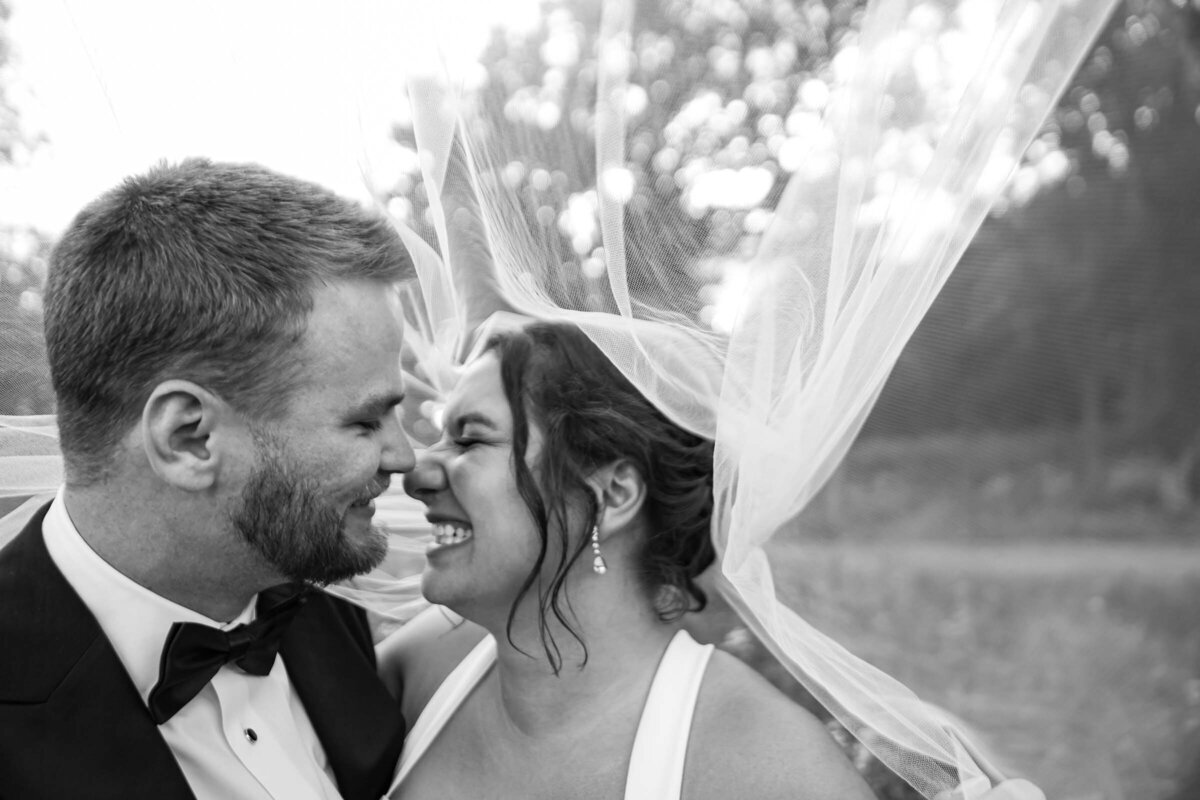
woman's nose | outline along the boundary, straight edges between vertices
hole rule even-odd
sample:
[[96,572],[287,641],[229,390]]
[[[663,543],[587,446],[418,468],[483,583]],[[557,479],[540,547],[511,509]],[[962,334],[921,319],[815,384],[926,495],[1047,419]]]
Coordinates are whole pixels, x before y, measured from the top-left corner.
[[414,466],[414,451],[411,443],[400,423],[396,411],[385,416],[382,429],[383,443],[381,454],[381,470],[390,473],[408,473]]
[[403,476],[403,486],[407,494],[416,499],[426,502],[435,494],[446,487],[446,478],[444,470],[436,454],[427,449],[418,451],[415,455],[415,466]]

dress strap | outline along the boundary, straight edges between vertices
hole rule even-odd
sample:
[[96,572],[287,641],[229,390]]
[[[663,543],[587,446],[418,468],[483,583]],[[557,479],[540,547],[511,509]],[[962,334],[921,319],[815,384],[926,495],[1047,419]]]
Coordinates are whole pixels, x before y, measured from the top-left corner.
[[388,795],[393,794],[454,714],[480,681],[490,670],[496,659],[496,643],[492,636],[488,635],[476,645],[443,681],[420,714],[406,737],[394,777]]
[[640,720],[633,747],[624,795],[624,800],[676,800],[681,797],[683,775],[693,714],[709,658],[713,649],[712,645],[700,645],[683,629],[674,636],[663,656],[652,683]]

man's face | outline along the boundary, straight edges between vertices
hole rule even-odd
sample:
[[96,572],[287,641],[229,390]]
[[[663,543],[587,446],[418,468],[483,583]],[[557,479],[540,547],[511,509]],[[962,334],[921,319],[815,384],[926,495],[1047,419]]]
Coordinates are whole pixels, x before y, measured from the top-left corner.
[[370,501],[387,488],[392,473],[410,471],[414,462],[413,450],[400,426],[397,410],[403,395],[400,367],[402,324],[396,296],[382,283],[360,281],[337,283],[317,290],[302,347],[305,378],[290,397],[284,418],[254,427],[256,462],[230,515],[235,530],[286,579],[328,584],[367,571],[381,562],[387,550],[386,534],[371,523],[375,505]]

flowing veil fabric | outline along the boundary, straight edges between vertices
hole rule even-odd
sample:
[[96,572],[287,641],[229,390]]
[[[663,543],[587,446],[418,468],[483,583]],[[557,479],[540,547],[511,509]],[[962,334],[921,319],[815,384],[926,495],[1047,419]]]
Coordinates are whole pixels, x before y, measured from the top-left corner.
[[[699,92],[674,119],[655,117],[673,44],[655,32],[652,15],[628,2],[605,2],[593,57],[571,60],[573,19],[559,18],[563,41],[544,44],[542,89],[537,95],[504,92],[494,101],[443,55],[423,60],[432,68],[409,81],[413,136],[438,253],[424,248],[420,329],[435,333],[436,352],[461,354],[487,312],[499,308],[577,323],[642,392],[676,421],[716,441],[713,536],[719,551],[722,593],[788,669],[881,760],[926,796],[959,785],[974,793],[988,785],[957,730],[907,689],[816,630],[776,595],[768,544],[789,527],[843,458],[909,337],[981,223],[1111,9],[1110,3],[1003,0],[944,4],[905,0],[869,3],[858,31],[838,48],[819,84],[798,83],[803,105],[784,120],[771,114],[770,94],[789,66],[778,50],[759,59],[758,93],[726,104]],[[704,242],[676,240],[681,212],[697,219],[724,218],[725,232],[712,225]],[[746,153],[745,118],[776,136],[766,154]],[[726,276],[717,305],[697,305],[714,271]],[[433,21],[412,47],[443,41],[451,30]],[[681,152],[708,136],[708,155],[681,162]],[[685,189],[679,197],[657,184],[666,173]],[[501,62],[490,80],[500,84],[511,65]],[[752,211],[767,194],[775,198],[768,212]],[[584,161],[572,173],[563,152]]]
[[[530,90],[523,62],[501,57],[484,73],[455,57],[455,5],[414,3],[400,14],[402,29],[373,30],[373,41],[408,50],[411,168],[403,191],[377,184],[417,263],[418,284],[405,290],[410,332],[408,366],[428,397],[412,425],[418,438],[437,421],[437,397],[487,330],[527,316],[568,320],[580,326],[647,397],[677,422],[716,441],[713,526],[723,594],[790,672],[883,762],[926,796],[961,785],[973,797],[989,785],[964,738],[939,712],[808,624],[776,593],[770,546],[821,488],[853,442],[903,347],[1004,186],[1113,6],[1112,0],[878,0],[857,11],[852,5],[706,2],[706,13],[725,22],[709,48],[685,59],[659,25],[659,14],[688,14],[689,3],[648,7],[613,0],[585,19],[591,6],[551,13]],[[57,486],[50,420],[0,418],[4,460],[0,495],[35,495]],[[687,76],[719,78],[729,65],[722,39],[732,29],[751,43],[743,66],[754,76],[742,98],[726,99],[686,85]],[[344,593],[402,620],[416,604],[411,576],[397,593],[371,578]],[[773,14],[786,33],[772,40],[748,30],[749,10]],[[856,18],[849,34],[826,42],[831,12]],[[396,528],[410,525],[400,504],[379,514]],[[808,66],[804,50],[826,48],[829,56]],[[28,503],[4,521],[9,532],[28,512]],[[698,38],[711,33],[699,22],[684,27]]]
[[0,546],[16,535],[37,509],[51,498],[62,480],[62,464],[57,445],[57,431],[54,416],[0,416],[0,469],[3,473],[0,483],[0,500],[15,498],[22,500],[17,507],[0,519]]

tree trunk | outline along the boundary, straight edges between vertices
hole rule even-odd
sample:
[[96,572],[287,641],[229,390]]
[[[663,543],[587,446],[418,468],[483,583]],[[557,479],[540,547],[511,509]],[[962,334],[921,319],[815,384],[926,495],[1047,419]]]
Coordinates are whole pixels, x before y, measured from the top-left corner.
[[1104,449],[1101,369],[1095,359],[1088,359],[1083,368],[1080,398],[1080,446],[1082,483],[1085,499],[1097,499],[1103,494],[1105,481],[1103,459]]

